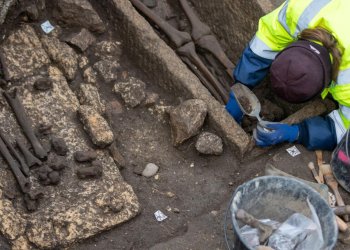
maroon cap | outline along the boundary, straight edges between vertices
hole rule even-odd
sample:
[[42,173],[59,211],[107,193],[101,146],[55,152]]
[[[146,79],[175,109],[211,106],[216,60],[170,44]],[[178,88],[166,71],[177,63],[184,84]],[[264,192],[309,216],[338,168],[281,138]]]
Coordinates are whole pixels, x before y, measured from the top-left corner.
[[332,71],[330,56],[326,48],[318,44],[304,40],[298,40],[280,52],[276,57],[270,68],[271,80],[271,88],[277,96],[291,103],[299,103],[307,101],[321,92],[331,81],[331,69]]

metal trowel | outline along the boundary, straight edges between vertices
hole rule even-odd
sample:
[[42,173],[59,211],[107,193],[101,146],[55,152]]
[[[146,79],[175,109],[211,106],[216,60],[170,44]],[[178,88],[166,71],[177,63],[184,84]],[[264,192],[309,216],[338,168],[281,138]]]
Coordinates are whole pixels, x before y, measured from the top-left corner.
[[240,83],[236,83],[230,88],[233,92],[239,106],[243,113],[247,115],[252,117],[256,117],[258,121],[258,125],[256,126],[259,126],[265,129],[265,131],[272,131],[265,126],[270,123],[272,123],[267,121],[262,120],[260,116],[261,106],[260,102],[254,93],[246,86]]

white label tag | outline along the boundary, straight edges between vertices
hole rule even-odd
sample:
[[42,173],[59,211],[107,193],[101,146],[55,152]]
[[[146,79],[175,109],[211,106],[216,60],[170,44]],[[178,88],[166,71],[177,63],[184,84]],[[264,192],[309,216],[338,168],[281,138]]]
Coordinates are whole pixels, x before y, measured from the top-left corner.
[[293,157],[294,157],[302,153],[296,148],[298,147],[294,146],[292,147],[291,147],[285,150]]

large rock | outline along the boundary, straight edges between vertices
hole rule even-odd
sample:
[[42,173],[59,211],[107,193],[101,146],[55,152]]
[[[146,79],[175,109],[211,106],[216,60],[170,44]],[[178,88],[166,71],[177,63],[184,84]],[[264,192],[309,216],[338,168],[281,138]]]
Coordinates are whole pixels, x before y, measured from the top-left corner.
[[186,140],[197,134],[202,126],[204,122],[205,118],[207,114],[207,106],[204,101],[197,99],[191,99],[182,103],[178,106],[169,112],[170,116],[170,122],[173,142],[174,146],[177,146]]
[[43,48],[41,43],[34,30],[31,26],[26,25],[18,30],[13,32],[4,42],[1,48],[0,54],[1,62],[3,66],[6,79],[9,80],[20,79],[32,75],[35,70],[41,68],[41,67],[50,63],[50,59]]
[[97,13],[90,4],[88,0],[58,0],[53,13],[56,18],[61,21],[70,25],[84,27],[94,32],[101,33],[105,31],[105,26],[103,22]]
[[74,50],[64,42],[60,42],[56,37],[43,36],[41,40],[44,47],[47,52],[52,60],[53,61],[58,64],[58,65],[64,73],[66,77],[70,80],[73,80],[75,76],[76,72],[78,68],[78,57]]
[[89,135],[92,141],[96,146],[101,147],[105,147],[113,142],[114,138],[113,132],[111,130],[107,122],[93,107],[85,105],[81,105],[78,111],[79,118],[83,124],[86,131]]
[[110,82],[114,80],[117,80],[118,74],[118,73],[120,70],[120,65],[118,61],[114,60],[101,60],[93,65],[93,67],[103,79],[106,83]]
[[63,40],[77,47],[82,51],[84,51],[91,45],[96,41],[96,39],[89,31],[84,28],[82,28],[79,32],[75,32],[68,35],[63,38]]
[[201,133],[195,145],[197,151],[203,154],[212,155],[221,155],[223,151],[223,144],[222,139],[218,136],[212,133],[206,132],[202,132],[204,133]]
[[105,106],[103,102],[101,100],[97,87],[93,85],[89,84],[80,84],[80,85],[77,91],[77,94],[80,104],[92,106],[92,107],[102,115],[105,111]]
[[128,82],[117,82],[114,87],[113,90],[116,94],[120,94],[125,103],[129,106],[134,107],[135,107],[142,103],[146,96],[145,90],[146,86],[145,83],[138,79],[133,77],[130,77]]

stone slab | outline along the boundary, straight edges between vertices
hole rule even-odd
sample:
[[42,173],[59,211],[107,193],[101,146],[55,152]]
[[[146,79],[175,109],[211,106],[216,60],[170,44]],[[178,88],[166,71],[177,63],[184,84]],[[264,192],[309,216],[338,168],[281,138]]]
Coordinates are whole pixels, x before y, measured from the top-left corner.
[[5,76],[7,80],[17,80],[32,74],[34,70],[41,68],[41,67],[50,63],[50,59],[43,48],[41,43],[33,28],[29,25],[25,25],[20,28],[12,33],[10,35],[3,43],[0,49],[0,54],[1,62],[4,68]]
[[[56,186],[46,186],[42,189],[35,174],[31,174],[30,180],[34,191],[40,189],[44,192],[44,197],[41,201],[38,210],[33,213],[27,213],[23,205],[23,200],[19,192],[12,174],[7,167],[0,168],[0,213],[1,217],[0,224],[0,231],[15,245],[29,243],[38,248],[53,248],[59,246],[64,246],[76,241],[81,240],[113,227],[132,218],[137,215],[140,209],[138,200],[131,186],[124,181],[117,167],[110,156],[107,150],[97,150],[98,158],[103,164],[103,175],[101,179],[78,181],[76,174],[76,169],[83,167],[73,160],[73,152],[91,149],[91,145],[86,135],[78,121],[76,113],[79,107],[79,103],[76,97],[69,87],[62,73],[56,68],[50,66],[48,74],[53,81],[53,90],[46,92],[33,92],[33,84],[39,76],[28,77],[18,89],[18,94],[21,99],[27,113],[31,118],[35,127],[39,123],[51,124],[54,135],[64,139],[69,149],[67,158],[70,163],[69,167],[63,170],[61,177],[61,183]],[[0,108],[0,127],[13,142],[15,136],[24,138],[10,109],[1,95],[0,102],[5,104]],[[10,190],[15,193],[15,200],[9,201],[4,194]],[[111,208],[116,204],[123,209],[119,213]],[[7,166],[1,159],[1,166]]]

